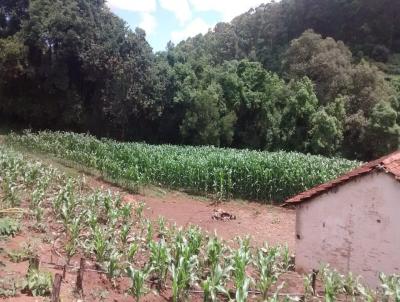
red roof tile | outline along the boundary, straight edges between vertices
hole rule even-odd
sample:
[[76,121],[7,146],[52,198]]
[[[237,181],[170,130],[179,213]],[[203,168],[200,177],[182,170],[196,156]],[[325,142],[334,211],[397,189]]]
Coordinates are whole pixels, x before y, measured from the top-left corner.
[[376,170],[384,171],[389,174],[396,178],[395,179],[400,181],[400,149],[398,151],[378,159],[365,164],[343,175],[336,179],[326,183],[317,186],[311,189],[297,195],[289,199],[285,203],[285,205],[297,204],[308,200],[314,197],[324,193],[352,179],[371,172],[371,171]]

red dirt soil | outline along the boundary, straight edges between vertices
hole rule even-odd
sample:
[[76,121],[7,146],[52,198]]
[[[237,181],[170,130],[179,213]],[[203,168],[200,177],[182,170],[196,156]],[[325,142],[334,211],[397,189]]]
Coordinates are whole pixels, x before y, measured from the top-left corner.
[[[187,226],[191,224],[198,225],[205,231],[212,233],[216,232],[218,236],[226,240],[230,240],[237,236],[243,237],[249,235],[252,237],[252,244],[258,246],[263,245],[265,241],[272,245],[283,244],[287,244],[291,250],[294,250],[294,233],[295,211],[276,206],[264,205],[253,203],[240,203],[236,201],[217,203],[197,200],[183,193],[177,192],[168,192],[162,198],[140,195],[126,195],[124,200],[131,201],[144,201],[146,205],[145,215],[152,219],[156,219],[160,216],[164,216],[170,222],[175,223],[180,226]],[[214,211],[220,209],[227,212],[237,217],[233,220],[223,221],[211,219]]]

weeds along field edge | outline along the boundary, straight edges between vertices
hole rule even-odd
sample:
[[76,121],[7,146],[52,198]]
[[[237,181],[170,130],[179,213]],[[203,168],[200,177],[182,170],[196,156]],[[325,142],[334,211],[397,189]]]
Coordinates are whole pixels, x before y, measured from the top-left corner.
[[292,152],[266,152],[208,147],[177,146],[169,145],[151,145],[140,143],[121,143],[106,139],[98,140],[94,136],[64,132],[50,132],[46,131],[37,133],[26,132],[22,135],[11,134],[6,137],[6,143],[22,146],[30,150],[34,150],[53,155],[61,159],[69,160],[100,172],[105,179],[135,191],[141,186],[150,185],[162,186],[171,189],[177,189],[200,195],[211,195],[219,199],[242,198],[268,202],[281,202],[290,197],[314,186],[333,179],[359,165],[359,162],[338,158],[329,158]]
[[[123,277],[131,281],[125,291],[138,301],[150,291],[150,287],[158,293],[170,289],[172,301],[187,301],[194,294],[202,296],[204,301],[300,301],[343,301],[349,298],[353,301],[397,301],[400,297],[400,276],[381,276],[382,286],[376,291],[364,287],[360,279],[351,274],[343,275],[325,265],[317,275],[322,285],[318,290],[313,286],[312,275],[303,275],[303,291],[299,293],[284,293],[285,288],[284,275],[293,270],[292,258],[287,247],[265,245],[260,248],[253,248],[249,238],[238,238],[235,245],[224,242],[214,235],[208,235],[196,226],[190,226],[184,229],[166,223],[164,217],[155,222],[148,221],[143,215],[144,204],[124,203],[119,195],[108,191],[93,190],[86,186],[83,179],[69,177],[56,169],[40,162],[30,160],[8,147],[0,146],[0,177],[1,181],[0,196],[0,235],[3,241],[19,233],[25,224],[30,224],[30,230],[47,231],[51,228],[59,232],[52,237],[47,236],[47,241],[57,240],[60,254],[68,265],[73,257],[82,257],[95,264],[96,270],[106,276],[113,289]],[[14,283],[11,288],[0,288],[0,295],[18,295],[21,291],[36,296],[45,296],[51,293],[52,277],[46,272],[31,266],[19,288]],[[16,262],[34,258],[36,250],[28,249],[23,253],[8,253]]]

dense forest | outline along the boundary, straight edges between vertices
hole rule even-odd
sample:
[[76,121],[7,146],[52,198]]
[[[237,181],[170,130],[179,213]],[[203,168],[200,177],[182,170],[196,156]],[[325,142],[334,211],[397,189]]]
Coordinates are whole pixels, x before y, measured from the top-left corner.
[[400,140],[400,0],[284,0],[263,5],[237,17],[230,23],[220,23],[206,34],[190,38],[176,45],[169,43],[163,52],[154,53],[146,40],[146,33],[140,27],[133,31],[107,8],[104,0],[0,0],[0,118],[36,129],[60,129],[91,133],[101,137],[161,143],[208,145],[266,150],[291,150],[327,155],[336,155],[366,160],[399,148]]

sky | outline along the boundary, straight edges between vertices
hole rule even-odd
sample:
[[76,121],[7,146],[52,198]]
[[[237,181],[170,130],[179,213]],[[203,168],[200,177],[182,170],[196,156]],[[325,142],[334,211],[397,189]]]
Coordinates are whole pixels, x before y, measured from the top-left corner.
[[236,16],[262,4],[266,0],[107,0],[107,4],[114,13],[126,21],[133,30],[137,27],[143,28],[146,32],[147,39],[155,51],[164,50],[169,40],[176,44],[182,40],[200,33],[205,33],[219,22],[229,22]]

